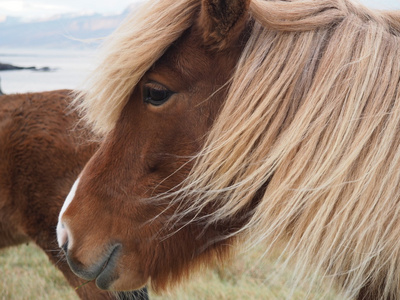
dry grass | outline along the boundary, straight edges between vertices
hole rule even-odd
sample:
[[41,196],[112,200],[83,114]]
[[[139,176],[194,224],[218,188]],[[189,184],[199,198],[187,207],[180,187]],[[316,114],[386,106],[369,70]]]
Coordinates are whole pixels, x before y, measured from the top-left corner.
[[15,247],[0,251],[0,272],[1,276],[0,287],[0,300],[20,300],[41,299],[45,300],[62,299],[79,299],[63,277],[62,273],[52,266],[45,254],[35,246],[31,245],[23,245]]
[[241,299],[253,299],[266,300],[289,299],[303,300],[305,299],[344,300],[333,291],[327,291],[322,288],[321,282],[319,282],[311,289],[306,287],[293,289],[290,282],[293,278],[289,268],[282,271],[282,264],[276,262],[276,258],[280,255],[278,253],[269,259],[260,259],[262,252],[259,248],[256,250],[238,257],[223,269],[207,270],[201,274],[194,276],[190,282],[186,283],[184,287],[179,288],[167,295],[160,296],[152,295],[152,299],[166,299],[170,300],[177,299],[183,300],[202,299],[234,300]]
[[[315,290],[303,289],[292,289],[290,284],[291,274],[290,270],[282,272],[280,265],[275,263],[273,258],[260,261],[258,259],[261,255],[261,251],[254,251],[245,255],[241,255],[227,267],[222,270],[208,270],[196,276],[183,287],[178,288],[167,295],[160,296],[151,294],[151,299],[156,300],[164,299],[193,300],[200,300],[257,299],[267,300],[286,299],[342,299],[333,292],[322,294]],[[78,299],[77,295],[64,279],[61,273],[51,265],[44,253],[34,245],[21,246],[0,251],[0,272],[2,279],[0,283],[0,300],[51,299]]]

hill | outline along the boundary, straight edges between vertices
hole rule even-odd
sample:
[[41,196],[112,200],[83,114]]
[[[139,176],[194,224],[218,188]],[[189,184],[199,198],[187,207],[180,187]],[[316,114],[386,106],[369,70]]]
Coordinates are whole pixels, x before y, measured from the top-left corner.
[[64,15],[56,16],[46,20],[39,20],[27,22],[22,22],[15,18],[8,17],[2,22],[0,22],[0,47],[19,48],[33,47],[58,48],[80,48],[88,45],[83,45],[82,40],[91,40],[105,37],[109,35],[132,10],[136,9],[137,5],[134,4],[125,10],[122,14],[116,15],[104,15],[98,14],[77,16],[75,15]]

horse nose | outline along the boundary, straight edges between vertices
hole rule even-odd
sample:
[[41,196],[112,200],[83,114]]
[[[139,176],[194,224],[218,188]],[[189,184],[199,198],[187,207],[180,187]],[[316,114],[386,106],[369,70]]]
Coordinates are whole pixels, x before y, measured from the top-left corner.
[[75,193],[79,183],[79,178],[78,178],[73,185],[63,205],[59,214],[58,222],[57,227],[57,239],[59,247],[61,247],[69,241],[70,245],[71,243],[71,238],[69,233],[68,232],[68,228],[65,223],[62,220],[63,215],[71,203],[75,195]]
[[64,249],[64,244],[65,246],[68,242],[68,231],[65,225],[61,222],[60,221],[57,225],[57,240],[59,247],[66,251],[68,249]]
[[59,223],[57,225],[57,238],[58,246],[61,248],[68,240],[68,234],[66,229],[64,225],[65,224]]

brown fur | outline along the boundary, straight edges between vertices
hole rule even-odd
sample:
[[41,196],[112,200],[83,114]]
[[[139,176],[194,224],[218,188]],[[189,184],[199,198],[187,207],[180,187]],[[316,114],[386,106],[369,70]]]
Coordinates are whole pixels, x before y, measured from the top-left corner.
[[[97,143],[87,141],[88,135],[81,127],[75,125],[78,118],[76,113],[69,111],[71,91],[65,90],[51,92],[28,94],[5,95],[0,97],[0,249],[24,243],[34,242],[44,251],[50,260],[63,274],[72,287],[80,286],[84,281],[74,275],[58,251],[55,230],[58,215],[64,200],[74,181],[87,161],[92,155],[97,147]],[[99,290],[93,282],[83,286],[76,291],[81,299],[116,299],[110,293]]]
[[234,44],[242,31],[243,31],[247,18],[247,12],[250,4],[250,0],[243,1],[235,0],[236,1],[228,0],[203,0],[202,3],[203,3],[199,20],[202,30],[204,43],[216,49],[223,50],[224,48]]

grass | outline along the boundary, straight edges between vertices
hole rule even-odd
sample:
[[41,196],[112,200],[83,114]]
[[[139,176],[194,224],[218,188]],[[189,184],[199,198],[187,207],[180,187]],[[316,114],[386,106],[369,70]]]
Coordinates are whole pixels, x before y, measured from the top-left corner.
[[[256,251],[237,257],[229,266],[223,269],[207,270],[195,276],[183,286],[178,288],[166,295],[160,296],[151,294],[151,299],[158,300],[201,300],[260,299],[265,300],[288,299],[324,299],[328,300],[341,299],[332,291],[320,295],[319,290],[300,289],[292,289],[290,283],[291,271],[280,272],[280,265],[275,263],[273,259],[260,261],[256,258],[261,256],[261,251]],[[0,251],[0,275],[2,279],[0,283],[0,300],[51,299],[78,299],[73,289],[68,284],[61,273],[49,262],[46,255],[34,245],[24,245]],[[281,274],[275,277],[277,273]]]
[[20,300],[41,299],[45,300],[62,299],[78,299],[73,289],[68,285],[61,272],[51,265],[46,255],[40,249],[33,245],[20,245],[22,246],[5,249],[0,251],[0,272],[1,276],[0,287],[0,300]]

